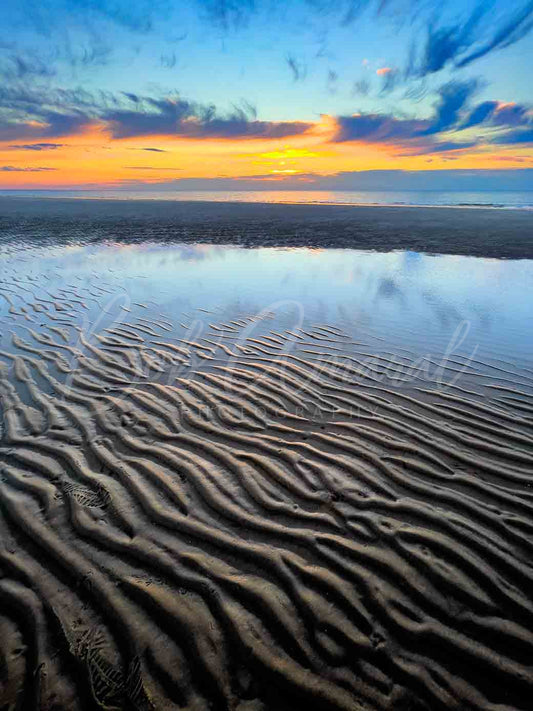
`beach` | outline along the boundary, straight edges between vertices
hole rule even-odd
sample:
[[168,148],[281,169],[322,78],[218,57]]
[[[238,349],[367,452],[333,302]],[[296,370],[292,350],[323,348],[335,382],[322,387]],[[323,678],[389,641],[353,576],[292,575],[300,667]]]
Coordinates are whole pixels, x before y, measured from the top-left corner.
[[517,259],[533,259],[533,210],[475,207],[452,207],[305,205],[157,200],[118,200],[0,197],[0,229],[18,239],[47,241],[51,238],[60,242],[109,239],[131,242],[155,239],[159,242],[167,240],[189,243],[226,244],[247,247],[299,247],[368,249],[378,251],[395,250]]
[[533,211],[478,208],[342,206],[0,198],[0,691],[5,708],[158,710],[311,711],[528,711],[533,692],[533,364],[531,334],[533,291]]

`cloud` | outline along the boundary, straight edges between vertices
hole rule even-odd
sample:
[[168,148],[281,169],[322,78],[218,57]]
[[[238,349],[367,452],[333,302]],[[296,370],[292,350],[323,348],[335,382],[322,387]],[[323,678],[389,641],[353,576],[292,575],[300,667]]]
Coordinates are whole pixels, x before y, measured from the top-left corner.
[[463,130],[464,129],[477,126],[487,120],[494,112],[498,106],[498,102],[494,101],[486,101],[477,105],[471,112],[465,121],[462,125]]
[[114,138],[127,138],[150,135],[171,136],[199,139],[215,138],[224,139],[250,139],[255,138],[272,139],[298,135],[308,130],[311,125],[303,122],[273,122],[253,120],[242,114],[234,114],[227,117],[217,117],[215,113],[208,110],[197,113],[195,109],[180,102],[159,102],[159,111],[138,111],[118,110],[104,113],[102,117],[106,127]]
[[358,95],[365,96],[369,94],[370,88],[370,83],[365,80],[361,80],[354,82],[352,89],[352,96]]
[[167,54],[161,55],[160,60],[160,65],[164,68],[171,69],[175,67],[177,63],[177,59],[176,55],[173,51],[171,54]]
[[227,116],[221,116],[217,114],[215,107],[199,105],[180,98],[168,98],[158,99],[148,98],[141,100],[136,96],[135,108],[104,111],[101,115],[101,119],[114,138],[126,138],[147,135],[161,135],[200,139],[211,138],[227,139],[252,138],[281,138],[302,134],[310,128],[311,124],[302,122],[274,122],[255,120],[255,108],[245,103],[245,108],[237,108]]
[[508,145],[512,144],[516,145],[521,144],[533,144],[533,124],[530,128],[514,130],[505,134],[499,136],[494,139],[493,142],[500,145]]
[[20,167],[7,165],[5,166],[0,166],[0,172],[45,172],[57,170],[55,168],[45,167]]
[[336,71],[329,69],[327,76],[326,86],[328,93],[334,95],[337,91],[338,74]]
[[293,55],[290,54],[286,56],[285,60],[288,66],[291,71],[295,82],[301,81],[306,78],[307,72],[306,65],[302,62],[296,59]]
[[94,122],[96,114],[95,96],[83,90],[70,91],[45,87],[33,89],[24,83],[12,86],[0,84],[0,141],[9,141],[25,139],[35,140],[60,137],[79,133]]
[[[332,140],[339,143],[348,142],[386,143],[397,145],[405,154],[418,155],[456,151],[472,148],[483,142],[489,144],[521,144],[533,142],[533,112],[527,107],[515,104],[502,104],[495,101],[485,101],[470,109],[470,103],[479,88],[479,81],[472,80],[465,82],[449,82],[440,88],[433,115],[424,119],[398,118],[390,114],[360,113],[349,116],[339,116],[335,118],[336,129]],[[461,138],[461,132],[474,126],[486,129],[491,132]]]
[[357,114],[352,116],[340,116],[336,118],[337,130],[334,137],[334,142],[360,141],[377,142],[390,142],[405,138],[409,138],[415,135],[421,135],[428,125],[427,121],[422,120],[398,119],[391,115],[381,114]]
[[[511,46],[527,35],[533,29],[533,2],[529,0],[520,8],[507,13],[502,20],[494,12],[495,0],[480,0],[464,21],[451,24],[439,24],[438,19],[428,23],[426,40],[421,57],[416,57],[416,50],[413,49],[411,62],[407,73],[411,75],[425,76],[439,71],[450,64],[458,68],[464,67],[493,51]],[[413,48],[418,41],[414,39]]]
[[205,17],[213,24],[226,31],[232,28],[237,28],[246,24],[257,7],[255,0],[199,0],[200,7],[203,9]]
[[204,105],[189,101],[176,95],[159,97],[143,96],[131,93],[109,94],[59,90],[53,91],[0,88],[0,141],[38,139],[76,135],[92,126],[97,126],[117,139],[144,136],[170,136],[199,139],[210,138],[230,139],[249,138],[273,139],[300,135],[310,128],[311,124],[297,121],[277,122],[256,120],[256,109],[245,101],[226,115],[221,115],[213,105]]
[[147,170],[166,171],[181,171],[183,168],[172,167],[148,166],[122,166],[126,169],[133,170]]
[[34,143],[32,144],[12,144],[8,146],[8,149],[18,150],[37,151],[54,150],[59,148],[64,147],[65,144],[57,143]]
[[45,111],[40,113],[38,122],[33,121],[27,121],[3,120],[0,116],[0,141],[26,139],[50,138],[63,137],[77,134],[90,125],[92,121],[89,117],[81,113],[73,114],[65,114],[53,111]]
[[502,25],[498,28],[490,39],[482,44],[457,63],[457,67],[463,67],[494,50],[507,47],[515,43],[527,35],[533,28],[533,2],[528,2]]
[[[491,129],[495,129],[497,133],[491,135],[491,143],[498,145],[517,145],[533,144],[533,111],[528,107],[513,103],[484,102],[474,109],[465,126],[468,127],[469,122],[474,114],[477,120],[477,125]],[[487,103],[491,105],[489,110]]]
[[439,91],[439,98],[437,103],[435,116],[430,126],[426,132],[428,134],[441,132],[455,126],[462,110],[478,89],[480,83],[476,80],[462,82],[450,82],[444,85]]
[[420,155],[444,153],[448,153],[456,151],[466,150],[477,146],[480,142],[476,139],[468,141],[446,141],[429,143],[428,145],[419,144],[415,142],[412,145],[411,152],[409,149],[409,145],[402,146],[403,149],[400,155],[405,155],[410,153],[414,155]]
[[227,178],[180,178],[168,181],[146,182],[138,180],[124,181],[123,185],[124,189],[134,187],[147,190],[272,190],[273,184],[285,190],[301,190],[308,189],[329,191],[334,190],[392,190],[396,191],[411,190],[473,191],[486,190],[527,190],[533,181],[533,167],[519,169],[467,170],[456,169],[407,171],[395,170],[344,171],[331,175],[321,175],[310,173],[295,175],[262,175]]
[[0,74],[4,81],[12,81],[27,80],[35,78],[42,79],[53,77],[56,71],[46,62],[43,59],[31,54],[24,55],[22,54],[12,54],[4,58],[0,65]]
[[382,87],[380,93],[383,94],[389,93],[391,91],[396,87],[397,82],[400,77],[398,70],[392,68],[386,67],[386,71],[382,71],[379,75],[383,80]]
[[524,126],[532,123],[533,116],[530,108],[514,103],[506,103],[502,104],[498,104],[497,108],[492,117],[492,122],[496,125],[515,126]]
[[23,18],[26,26],[31,24],[40,34],[49,35],[58,27],[56,23],[60,20],[66,25],[73,20],[78,22],[82,26],[91,28],[99,20],[111,21],[132,31],[146,33],[152,29],[156,18],[164,17],[174,5],[171,0],[43,0],[37,4],[32,0],[4,0],[7,9],[16,19]]
[[152,152],[163,153],[169,152],[163,149],[151,147],[147,147],[140,149],[140,150]]

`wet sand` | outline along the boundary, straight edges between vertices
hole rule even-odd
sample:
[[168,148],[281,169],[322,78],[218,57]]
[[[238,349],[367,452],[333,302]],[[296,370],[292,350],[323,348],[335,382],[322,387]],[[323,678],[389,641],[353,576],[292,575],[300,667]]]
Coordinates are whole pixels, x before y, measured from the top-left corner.
[[[0,574],[0,705],[24,709],[163,709],[259,711],[325,710],[528,711],[533,693],[533,487],[533,364],[480,356],[421,359],[406,348],[391,353],[387,341],[331,320],[288,325],[283,307],[229,312],[206,304],[178,313],[151,301],[116,300],[124,290],[117,275],[25,270],[23,245],[11,243],[0,251]],[[447,380],[425,377],[436,368]]]
[[153,239],[194,243],[227,244],[249,247],[265,246],[369,249],[378,251],[403,250],[440,254],[451,254],[518,259],[533,258],[533,210],[483,208],[407,207],[217,203],[162,201],[141,201],[14,198],[0,198],[0,230],[14,239],[47,242],[51,236],[58,242],[84,241],[90,227],[92,240],[143,241]]

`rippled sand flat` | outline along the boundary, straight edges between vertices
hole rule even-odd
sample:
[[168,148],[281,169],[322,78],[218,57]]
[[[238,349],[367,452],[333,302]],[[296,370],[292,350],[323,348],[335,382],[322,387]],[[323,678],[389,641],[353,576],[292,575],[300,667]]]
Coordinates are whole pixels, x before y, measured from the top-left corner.
[[[480,313],[474,342],[448,348],[462,307],[445,308],[444,288],[425,297],[432,325],[409,321],[406,304],[410,297],[397,278],[384,276],[344,313],[338,295],[329,300],[307,254],[304,309],[286,298],[282,253],[264,254],[262,277],[278,279],[269,296],[245,287],[242,273],[229,274],[243,287],[242,299],[209,282],[206,248],[144,252],[120,245],[44,247],[23,251],[11,241],[0,246],[0,706],[10,709],[162,709],[264,711],[341,709],[527,711],[533,697],[533,365],[522,337],[528,325],[519,308],[494,325],[483,315],[472,266],[473,313]],[[379,263],[353,253],[354,282],[367,283]],[[239,256],[225,252],[215,266],[220,274]],[[380,328],[362,315],[365,304],[373,309]],[[406,309],[405,321],[398,321],[390,303]]]

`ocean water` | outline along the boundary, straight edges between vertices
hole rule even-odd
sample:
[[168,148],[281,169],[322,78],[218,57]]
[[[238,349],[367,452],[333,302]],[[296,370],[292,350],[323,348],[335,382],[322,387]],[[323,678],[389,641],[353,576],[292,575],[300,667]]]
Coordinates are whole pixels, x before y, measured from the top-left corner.
[[201,201],[231,202],[322,204],[425,206],[483,207],[521,209],[533,209],[533,191],[518,192],[510,191],[459,192],[441,191],[364,191],[272,190],[250,191],[165,191],[151,190],[135,191],[123,189],[105,189],[101,190],[48,190],[0,191],[0,196],[11,196],[101,199]]

